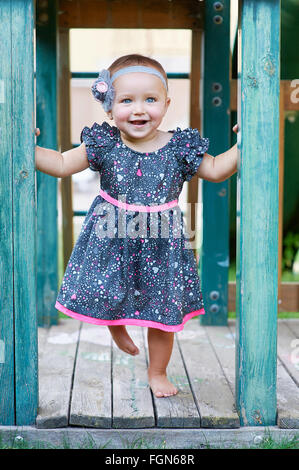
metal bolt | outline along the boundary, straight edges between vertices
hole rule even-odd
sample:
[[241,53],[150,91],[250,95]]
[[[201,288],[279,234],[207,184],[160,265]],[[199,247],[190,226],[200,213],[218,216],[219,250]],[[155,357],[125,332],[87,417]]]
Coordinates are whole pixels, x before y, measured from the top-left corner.
[[220,309],[218,305],[216,304],[212,304],[210,307],[210,312],[213,313],[218,313],[219,309]]
[[212,91],[217,92],[223,91],[222,90],[222,85],[220,83],[216,82],[212,84]]
[[214,23],[217,24],[221,24],[223,21],[223,17],[219,15],[215,15],[213,18]]
[[38,20],[42,23],[47,23],[49,18],[49,15],[47,13],[43,12],[39,14]]
[[218,300],[220,295],[219,292],[220,291],[212,291],[210,294],[210,299],[213,300]]
[[218,1],[216,2],[214,2],[213,7],[216,11],[220,11],[223,10],[223,3]]
[[217,107],[219,107],[222,103],[222,99],[219,97],[214,97],[212,100],[212,104]]

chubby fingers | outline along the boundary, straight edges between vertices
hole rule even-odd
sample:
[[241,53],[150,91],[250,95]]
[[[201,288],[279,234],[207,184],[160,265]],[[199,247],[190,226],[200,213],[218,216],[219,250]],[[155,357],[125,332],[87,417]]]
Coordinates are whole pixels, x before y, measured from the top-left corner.
[[39,128],[35,128],[35,132],[34,130],[35,134],[35,136],[39,136],[40,134],[40,129]]
[[233,130],[236,134],[239,130],[239,128],[238,124],[236,124],[233,126]]

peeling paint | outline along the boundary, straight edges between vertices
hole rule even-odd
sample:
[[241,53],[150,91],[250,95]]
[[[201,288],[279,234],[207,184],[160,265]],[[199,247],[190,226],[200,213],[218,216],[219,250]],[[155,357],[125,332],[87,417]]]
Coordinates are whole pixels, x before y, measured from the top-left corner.
[[256,423],[261,425],[263,424],[262,422],[262,418],[261,414],[259,410],[255,410],[254,413],[253,418]]
[[263,69],[269,76],[273,76],[274,75],[276,70],[276,66],[274,57],[271,53],[267,53],[261,60],[262,66],[263,64]]
[[221,197],[225,197],[227,194],[226,188],[222,188],[217,194]]
[[244,406],[242,406],[241,409],[241,414],[243,422],[243,424],[244,426],[248,426],[248,421],[246,416],[246,412]]
[[247,85],[252,88],[258,88],[258,82],[257,78],[249,75],[247,75],[246,80]]
[[229,267],[229,258],[228,256],[225,260],[217,262],[217,266],[218,265],[222,267]]

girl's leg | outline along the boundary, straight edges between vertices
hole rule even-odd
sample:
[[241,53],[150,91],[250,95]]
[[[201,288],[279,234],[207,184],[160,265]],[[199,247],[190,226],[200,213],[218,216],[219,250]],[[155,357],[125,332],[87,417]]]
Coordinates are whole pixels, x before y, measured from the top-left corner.
[[132,340],[127,331],[125,325],[119,325],[115,326],[108,326],[109,329],[113,339],[119,348],[120,349],[129,354],[134,355],[132,356],[139,354],[139,350]]
[[148,328],[148,337],[149,359],[148,376],[149,384],[156,397],[165,397],[173,395],[178,392],[177,388],[170,382],[167,380],[166,369],[170,359],[173,347],[174,333],[168,332],[153,328]]

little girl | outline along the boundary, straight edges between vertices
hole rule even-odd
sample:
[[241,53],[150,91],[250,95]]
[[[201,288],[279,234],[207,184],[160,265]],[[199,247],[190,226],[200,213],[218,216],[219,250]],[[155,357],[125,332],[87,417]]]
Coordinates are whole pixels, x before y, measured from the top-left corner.
[[184,222],[178,206],[178,200],[184,182],[190,180],[194,175],[212,182],[222,182],[237,171],[237,145],[215,158],[207,153],[209,139],[201,137],[197,129],[188,128],[165,132],[158,129],[170,103],[166,73],[160,63],[150,58],[135,54],[120,57],[108,69],[101,72],[92,87],[93,96],[103,105],[109,119],[113,120],[116,126],[111,126],[106,122],[93,124],[91,128],[86,127],[81,131],[81,146],[62,153],[36,146],[36,168],[50,175],[63,178],[89,168],[94,171],[99,171],[101,176],[101,187],[88,212],[67,266],[55,306],[61,312],[79,320],[99,325],[107,325],[115,342],[120,349],[134,356],[140,352],[127,332],[125,325],[136,325],[148,327],[149,366],[148,371],[149,384],[156,397],[164,397],[176,394],[178,390],[167,378],[166,369],[172,353],[174,332],[182,330],[186,321],[193,317],[204,313],[203,298],[193,250],[185,248]]

